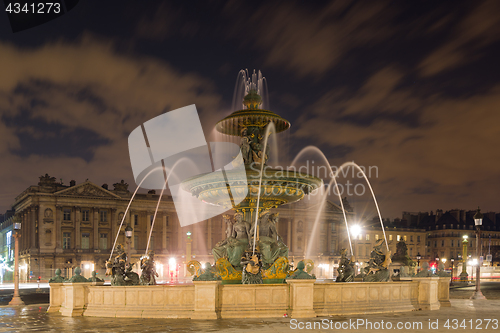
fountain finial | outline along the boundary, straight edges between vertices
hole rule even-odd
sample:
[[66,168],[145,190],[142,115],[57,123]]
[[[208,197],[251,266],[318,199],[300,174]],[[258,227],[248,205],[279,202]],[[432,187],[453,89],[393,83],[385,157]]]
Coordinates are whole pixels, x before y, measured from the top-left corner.
[[262,99],[260,95],[258,94],[256,90],[252,89],[248,91],[248,93],[243,99],[243,103],[246,107],[247,109],[252,110],[257,110],[262,103]]

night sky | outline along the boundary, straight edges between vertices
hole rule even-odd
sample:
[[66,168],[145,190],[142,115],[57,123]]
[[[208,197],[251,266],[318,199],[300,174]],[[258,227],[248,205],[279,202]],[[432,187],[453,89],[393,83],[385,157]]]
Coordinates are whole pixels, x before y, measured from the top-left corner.
[[[288,153],[279,162],[286,164],[304,147],[314,145],[322,150],[333,166],[352,160],[362,166],[378,166],[378,175],[370,178],[384,217],[400,217],[402,211],[425,211],[458,208],[500,212],[499,194],[500,190],[500,1],[357,1],[309,2],[235,1],[166,2],[154,1],[82,1],[64,16],[40,26],[13,34],[4,13],[0,14],[0,134],[1,171],[0,208],[2,212],[12,205],[16,196],[46,173],[67,184],[73,179],[80,183],[88,179],[99,185],[126,180],[135,189],[127,147],[128,134],[142,123],[164,112],[195,103],[201,116],[207,141],[212,140],[214,123],[230,113],[235,83],[239,69],[261,70],[268,81],[270,109],[293,123],[288,135],[279,134]],[[349,198],[360,214],[371,214],[376,211],[366,196]],[[310,156],[319,164],[318,156]]]

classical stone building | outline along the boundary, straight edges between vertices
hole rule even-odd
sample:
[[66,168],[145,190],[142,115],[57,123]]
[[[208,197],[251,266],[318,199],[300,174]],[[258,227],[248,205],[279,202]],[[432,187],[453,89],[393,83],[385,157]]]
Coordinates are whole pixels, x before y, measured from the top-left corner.
[[[123,231],[128,224],[134,229],[130,242],[132,257],[130,262],[137,262],[145,252],[159,195],[152,191],[146,194],[138,193],[130,206],[120,230],[120,225],[132,195],[124,181],[117,183],[110,190],[106,184],[99,186],[89,181],[77,184],[72,180],[69,185],[60,184],[53,176],[41,176],[38,184],[29,187],[16,197],[13,209],[22,219],[20,250],[21,281],[35,280],[40,275],[44,281],[51,276],[56,268],[61,268],[64,276],[70,276],[74,267],[81,266],[84,276],[90,276],[92,269],[103,275],[105,262],[109,257],[117,234],[117,243],[127,246]],[[203,262],[214,261],[209,250],[225,236],[225,227],[221,215],[184,228],[179,225],[172,197],[163,195],[155,221],[149,247],[155,251],[160,279],[179,279],[185,276],[185,265],[189,258]],[[331,276],[341,247],[345,247],[346,242],[339,241],[345,233],[342,213],[340,207],[330,202],[326,203],[316,227],[317,239],[310,240],[319,206],[306,199],[298,203],[279,208],[280,217],[277,229],[284,241],[289,247],[291,260],[300,260],[307,256],[332,266],[317,273]]]

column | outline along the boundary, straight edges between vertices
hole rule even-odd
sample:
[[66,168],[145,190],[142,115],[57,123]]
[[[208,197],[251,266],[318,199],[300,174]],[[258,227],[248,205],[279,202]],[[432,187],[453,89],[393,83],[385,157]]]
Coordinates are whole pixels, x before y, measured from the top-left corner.
[[61,252],[58,250],[62,250],[61,247],[61,231],[62,211],[62,206],[56,205],[55,218],[55,246],[56,252]]
[[209,252],[211,248],[212,250],[212,218],[209,218],[207,224],[207,249]]
[[[147,229],[146,230],[146,244],[145,244],[147,247],[149,240],[151,228],[151,220],[153,215],[154,217],[154,213],[148,211],[146,217],[146,225]],[[148,251],[151,250],[151,244],[150,243]]]
[[165,214],[163,214],[162,219],[162,245],[163,253],[167,253],[167,220],[168,216]]
[[95,207],[93,209],[93,224],[92,222],[93,230],[93,244],[92,248],[95,250],[96,249],[98,249],[98,231],[99,225],[98,227],[99,221],[99,208]]
[[36,238],[37,234],[36,221],[36,210],[35,206],[31,206],[30,209],[30,232],[31,234],[29,248],[36,249]]
[[327,252],[326,254],[329,254],[333,252],[331,247],[332,233],[332,221],[328,221],[326,222],[327,232],[327,244],[326,248]]
[[292,243],[292,223],[291,218],[288,218],[288,226],[287,239],[287,243],[286,245],[288,246],[289,250],[293,252]]
[[115,208],[111,210],[114,211],[116,216],[116,218],[112,219],[111,222],[111,238],[110,236],[111,242],[110,247],[114,247],[113,246],[117,232],[117,221],[118,216],[116,215],[117,209]]
[[72,245],[72,248],[79,249],[81,248],[81,232],[80,228],[81,224],[81,209],[82,208],[74,206],[75,214],[75,241],[74,248]]

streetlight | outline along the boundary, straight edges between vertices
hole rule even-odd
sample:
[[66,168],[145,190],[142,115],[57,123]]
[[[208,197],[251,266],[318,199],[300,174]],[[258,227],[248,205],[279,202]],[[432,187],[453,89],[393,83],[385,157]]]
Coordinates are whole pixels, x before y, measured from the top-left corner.
[[130,250],[131,236],[132,238],[133,232],[133,228],[129,225],[131,224],[127,224],[127,227],[125,228],[126,244],[127,257],[127,262],[125,263],[129,264]]
[[453,277],[454,265],[454,261],[455,261],[454,257],[452,257],[450,258],[451,266],[451,275],[450,286],[453,286]]
[[481,264],[480,259],[480,248],[481,236],[480,231],[482,223],[483,214],[480,211],[479,206],[477,210],[477,211],[473,218],[476,226],[476,254],[478,258],[477,262],[476,271],[476,286],[475,291],[471,297],[470,299],[486,299],[482,293],[480,289],[480,268]]
[[[355,246],[355,250],[352,252],[356,251],[356,256],[357,254],[359,258],[359,256],[357,252],[357,243],[358,235],[360,235],[362,231],[362,229],[360,225],[353,225],[350,229],[351,234],[354,239]],[[353,256],[354,254],[355,253],[350,254]],[[353,258],[350,259],[353,260]]]
[[422,258],[422,257],[418,251],[416,258],[417,260],[417,274],[420,268],[420,261]]
[[468,239],[468,235],[463,235],[462,246],[463,244],[462,261],[462,271],[460,275],[460,281],[465,282],[469,281],[468,280],[467,267],[467,253]]
[[21,220],[18,214],[13,217],[13,227],[15,231],[14,235],[15,241],[15,256],[14,279],[14,294],[12,300],[8,303],[13,306],[20,305],[24,305],[24,303],[21,299],[19,293],[19,237],[21,237],[20,231],[21,229]]

